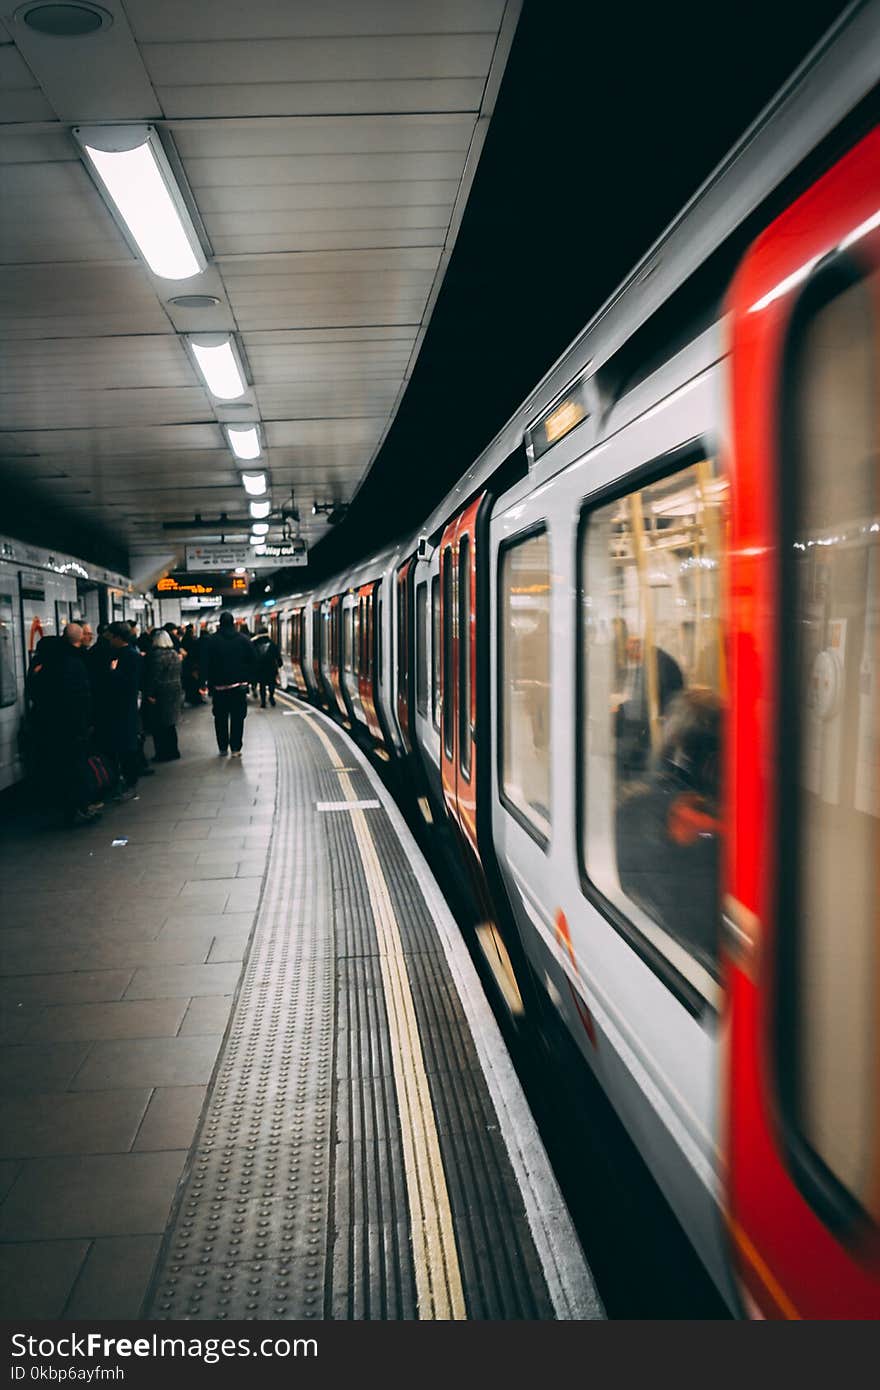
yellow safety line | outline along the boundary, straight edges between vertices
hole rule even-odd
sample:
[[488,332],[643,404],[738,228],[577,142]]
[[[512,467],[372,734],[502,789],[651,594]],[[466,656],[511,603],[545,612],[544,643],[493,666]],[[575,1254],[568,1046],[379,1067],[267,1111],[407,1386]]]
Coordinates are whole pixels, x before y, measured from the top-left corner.
[[[466,1310],[451,1208],[434,1113],[399,928],[377,852],[363,809],[353,809],[350,813],[373,910],[378,939],[406,1171],[419,1319],[466,1319]],[[331,741],[313,715],[308,724],[323,742],[335,771],[340,772],[340,786],[349,800],[357,800],[355,790]]]

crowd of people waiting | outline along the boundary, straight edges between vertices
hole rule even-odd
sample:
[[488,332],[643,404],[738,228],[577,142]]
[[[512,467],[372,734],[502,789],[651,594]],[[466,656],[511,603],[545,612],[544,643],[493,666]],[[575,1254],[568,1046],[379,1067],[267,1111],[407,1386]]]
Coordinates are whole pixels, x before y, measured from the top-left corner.
[[204,635],[192,624],[185,627],[172,623],[139,633],[136,620],[116,621],[98,628],[97,639],[89,622],[69,622],[60,636],[43,637],[35,649],[27,677],[27,747],[32,781],[36,784],[41,804],[59,810],[64,824],[71,826],[93,823],[107,803],[132,800],[140,777],[154,774],[145,753],[146,737],[152,736],[156,764],[180,759],[176,726],[182,704],[204,706],[206,694],[212,694],[219,751],[224,752],[221,722],[227,747],[240,754],[245,710],[236,708],[231,730],[226,706],[230,703],[225,635],[237,636],[237,676],[241,674],[245,707],[248,686],[255,693],[259,684],[264,708],[267,691],[273,706],[275,682],[281,661],[277,646],[262,629],[254,635],[236,628],[231,614],[223,613],[217,636]]

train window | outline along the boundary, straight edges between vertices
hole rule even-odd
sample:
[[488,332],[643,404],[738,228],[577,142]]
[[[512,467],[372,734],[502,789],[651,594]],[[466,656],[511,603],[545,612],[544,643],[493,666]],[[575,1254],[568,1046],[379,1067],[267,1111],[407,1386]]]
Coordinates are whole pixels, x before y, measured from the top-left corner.
[[465,534],[460,539],[458,566],[459,637],[459,758],[461,771],[467,778],[470,774],[472,734],[471,715],[471,631],[470,538]]
[[11,595],[0,594],[0,707],[8,707],[16,702],[17,694],[15,651],[13,632],[13,600]]
[[784,524],[783,612],[790,615],[783,635],[782,708],[781,938],[784,946],[783,1050],[791,1063],[789,1115],[801,1140],[821,1163],[824,1189],[839,1187],[832,1200],[880,1216],[875,1117],[880,1074],[877,1007],[880,790],[880,506],[877,403],[878,358],[876,304],[880,275],[854,282],[831,273],[805,293],[793,330],[786,406]]
[[544,530],[506,544],[500,556],[499,686],[500,776],[502,802],[546,846],[550,831],[550,604],[549,537]]
[[581,533],[581,838],[584,869],[593,886],[612,908],[611,916],[629,934],[633,927],[656,961],[660,957],[705,998],[716,1000],[721,835],[721,761],[726,680],[721,581],[727,523],[729,484],[714,461],[704,457],[586,512]]
[[343,665],[346,672],[352,672],[353,652],[353,638],[354,634],[353,621],[353,608],[349,607],[344,610],[343,617]]
[[440,724],[440,612],[439,589],[439,576],[435,575],[432,579],[431,586],[432,645],[431,649],[432,663],[432,715],[434,727],[439,730]]
[[443,730],[444,746],[447,757],[451,758],[453,753],[454,717],[454,702],[452,698],[453,682],[454,614],[454,576],[453,559],[451,547],[446,547],[443,556],[443,653],[442,675],[443,687],[441,696],[443,708]]
[[427,718],[428,706],[427,591],[427,583],[423,582],[418,585],[416,592],[416,637],[417,649],[416,688],[416,701],[418,713]]
[[320,616],[320,649],[322,664],[326,665],[328,656],[328,646],[329,636],[328,627],[331,620],[331,616],[325,609]]

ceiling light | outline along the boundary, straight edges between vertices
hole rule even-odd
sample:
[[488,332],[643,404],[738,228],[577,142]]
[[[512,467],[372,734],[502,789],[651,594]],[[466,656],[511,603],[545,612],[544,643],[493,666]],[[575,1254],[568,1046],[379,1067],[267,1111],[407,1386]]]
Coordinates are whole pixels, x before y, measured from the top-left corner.
[[246,567],[241,566],[234,568],[234,574],[238,576],[244,576],[247,572]]
[[258,501],[254,500],[249,503],[249,508],[251,516],[256,519],[263,519],[269,517],[271,510],[271,501],[267,499],[262,501]]
[[259,457],[260,453],[260,445],[256,426],[247,426],[241,427],[225,426],[230,445],[235,456],[240,459],[249,460]]
[[241,476],[246,493],[250,496],[255,497],[259,497],[266,493],[267,489],[267,481],[265,472],[255,473],[250,473],[244,472]]
[[176,280],[189,278],[203,271],[207,264],[194,226],[184,203],[154,127],[147,125],[114,127],[74,127],[73,134],[83,149],[101,186],[119,213],[150,269],[161,278]]
[[269,525],[265,522],[254,522],[251,529],[253,535],[263,537],[267,535],[269,530]]
[[236,358],[232,342],[228,335],[201,336],[199,340],[192,336],[188,340],[198,368],[209,390],[214,396],[224,400],[235,399],[245,393],[246,386]]

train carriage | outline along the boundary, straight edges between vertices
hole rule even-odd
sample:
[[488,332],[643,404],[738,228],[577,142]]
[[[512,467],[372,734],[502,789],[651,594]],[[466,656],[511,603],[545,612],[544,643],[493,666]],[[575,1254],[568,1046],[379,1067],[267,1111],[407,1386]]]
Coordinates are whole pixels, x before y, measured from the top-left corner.
[[316,666],[314,625],[301,688],[327,693],[331,709],[419,773],[414,786],[479,906],[478,936],[508,1009],[559,1017],[609,1096],[730,1308],[763,1318],[880,1316],[880,1162],[877,875],[880,804],[880,503],[877,462],[880,134],[875,126],[880,45],[878,6],[854,6],[416,534],[303,599],[303,613],[337,610],[342,622]]

